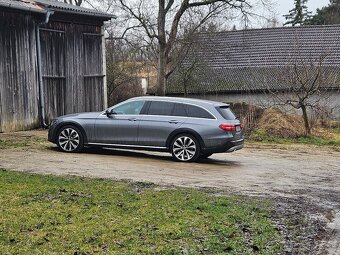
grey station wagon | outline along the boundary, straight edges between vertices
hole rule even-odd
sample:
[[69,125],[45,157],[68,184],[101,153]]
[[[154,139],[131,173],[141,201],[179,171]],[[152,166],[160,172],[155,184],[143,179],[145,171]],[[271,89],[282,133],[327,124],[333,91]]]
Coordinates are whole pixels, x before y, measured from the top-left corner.
[[241,149],[244,143],[243,126],[232,112],[227,104],[212,101],[184,98],[162,97],[135,97],[111,107],[103,112],[95,112],[74,114],[62,116],[52,121],[49,130],[48,139],[59,147],[64,152],[79,152],[86,146],[94,146],[149,150],[170,152],[175,160],[185,162],[196,161],[199,157],[204,158],[208,157],[214,153],[231,152]]

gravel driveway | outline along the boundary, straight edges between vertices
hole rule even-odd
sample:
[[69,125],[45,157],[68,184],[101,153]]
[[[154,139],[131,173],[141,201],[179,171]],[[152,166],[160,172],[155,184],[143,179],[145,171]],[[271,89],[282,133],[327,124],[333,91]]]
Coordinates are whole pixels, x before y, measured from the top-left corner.
[[[333,237],[321,244],[328,250],[328,254],[340,254],[340,216],[338,212],[340,208],[340,151],[336,149],[301,145],[263,145],[251,144],[242,150],[228,154],[215,154],[211,158],[195,163],[175,163],[168,154],[141,151],[137,152],[103,149],[87,149],[84,153],[76,154],[70,154],[59,152],[54,144],[43,144],[40,148],[35,146],[31,147],[3,149],[0,154],[0,168],[39,173],[67,174],[85,176],[120,179],[127,179],[135,181],[151,182],[164,185],[216,188],[227,192],[274,197],[279,197],[299,199],[332,212],[332,216],[319,215],[327,220]],[[45,131],[15,133],[16,136],[25,138],[33,136],[46,137]],[[14,135],[0,134],[4,137]]]

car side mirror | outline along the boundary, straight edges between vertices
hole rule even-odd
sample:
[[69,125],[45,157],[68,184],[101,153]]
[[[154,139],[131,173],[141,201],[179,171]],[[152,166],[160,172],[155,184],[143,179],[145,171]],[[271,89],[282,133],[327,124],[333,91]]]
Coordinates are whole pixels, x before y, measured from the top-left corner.
[[112,116],[117,114],[115,111],[107,109],[105,112],[105,115],[108,117],[112,117]]
[[108,117],[112,115],[112,113],[108,108],[105,112],[105,113]]

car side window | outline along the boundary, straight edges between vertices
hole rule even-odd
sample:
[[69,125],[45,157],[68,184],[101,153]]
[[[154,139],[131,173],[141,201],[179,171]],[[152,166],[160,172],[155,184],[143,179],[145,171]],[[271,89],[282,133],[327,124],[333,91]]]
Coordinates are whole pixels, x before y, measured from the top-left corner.
[[187,117],[187,114],[186,109],[184,104],[176,103],[175,102],[174,108],[172,114],[172,116],[176,116]]
[[169,102],[157,101],[151,101],[150,104],[148,112],[148,115],[156,115],[171,116],[174,106],[174,103]]
[[200,107],[191,105],[186,105],[187,111],[189,117],[201,118],[210,119],[215,119],[209,112]]
[[128,102],[112,109],[111,111],[113,114],[122,115],[139,115],[144,105],[145,101],[131,101],[133,102]]

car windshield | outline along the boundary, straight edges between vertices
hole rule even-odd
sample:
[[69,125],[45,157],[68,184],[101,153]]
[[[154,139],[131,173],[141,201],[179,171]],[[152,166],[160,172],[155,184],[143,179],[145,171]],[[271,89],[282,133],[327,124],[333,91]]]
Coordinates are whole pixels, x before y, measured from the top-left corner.
[[236,117],[232,111],[230,110],[229,106],[219,106],[221,107],[216,107],[216,108],[218,111],[222,116],[224,118],[227,120],[232,120],[236,119]]

